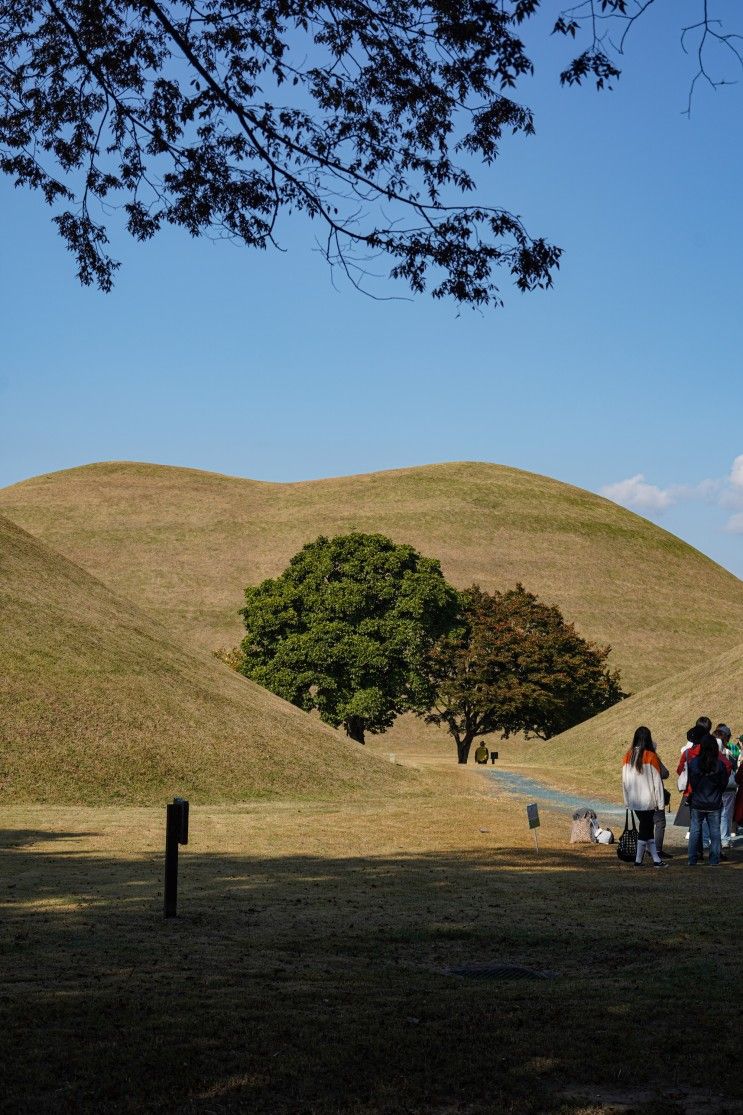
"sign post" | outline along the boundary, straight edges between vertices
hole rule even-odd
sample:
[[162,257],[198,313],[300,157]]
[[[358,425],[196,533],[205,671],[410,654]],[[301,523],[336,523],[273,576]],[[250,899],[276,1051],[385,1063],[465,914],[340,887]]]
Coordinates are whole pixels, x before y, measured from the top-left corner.
[[167,804],[166,811],[165,879],[164,886],[164,918],[176,917],[177,912],[178,862],[178,844],[186,845],[188,841],[189,804],[187,800],[175,797],[173,802]]
[[533,803],[526,806],[529,827],[534,833],[535,846],[536,854],[539,855],[539,848],[537,830],[540,825],[538,807],[537,803]]

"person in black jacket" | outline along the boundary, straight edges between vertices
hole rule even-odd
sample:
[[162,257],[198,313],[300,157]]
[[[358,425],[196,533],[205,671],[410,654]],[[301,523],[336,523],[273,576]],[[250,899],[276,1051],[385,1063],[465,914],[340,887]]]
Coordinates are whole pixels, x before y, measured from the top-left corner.
[[720,823],[723,792],[728,783],[729,769],[721,758],[717,741],[712,735],[706,735],[701,741],[699,754],[688,762],[688,775],[691,791],[689,798],[691,817],[688,857],[688,865],[697,865],[703,820],[707,820],[711,841],[709,861],[711,866],[719,865],[721,850]]

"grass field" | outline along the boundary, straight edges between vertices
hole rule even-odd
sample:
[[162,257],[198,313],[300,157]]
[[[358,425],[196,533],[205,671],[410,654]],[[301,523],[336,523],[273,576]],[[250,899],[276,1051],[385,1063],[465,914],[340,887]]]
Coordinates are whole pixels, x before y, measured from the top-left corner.
[[[190,844],[181,853],[180,915],[175,921],[162,921],[162,809],[10,807],[3,812],[0,845],[2,900],[0,999],[1,1112],[16,1115],[39,1111],[94,1113],[197,1112],[420,1113],[608,1115],[618,1111],[658,1115],[692,1115],[743,1111],[737,1004],[742,990],[737,952],[742,864],[687,869],[679,858],[664,872],[622,866],[611,847],[569,847],[565,817],[545,814],[538,859],[519,804],[486,791],[484,779],[457,770],[427,773],[427,793],[415,799],[349,804],[279,802],[192,810]],[[449,967],[484,961],[523,965],[556,978],[498,982],[452,975]]]
[[209,657],[180,646],[171,633],[84,571],[0,517],[0,804],[12,801],[149,804],[179,793],[203,803],[288,795],[321,798],[401,791],[413,777],[400,768],[365,754],[357,745]]
[[587,637],[611,644],[626,685],[633,692],[743,642],[743,583],[663,529],[598,496],[547,478],[492,464],[459,463],[292,484],[263,483],[188,469],[115,462],[93,465],[38,477],[0,491],[0,511],[207,652],[236,642],[242,634],[238,614],[246,585],[278,573],[296,550],[322,532],[330,534],[356,529],[383,532],[441,560],[445,574],[460,588],[478,582],[486,589],[510,587],[518,580],[550,602],[557,602]]

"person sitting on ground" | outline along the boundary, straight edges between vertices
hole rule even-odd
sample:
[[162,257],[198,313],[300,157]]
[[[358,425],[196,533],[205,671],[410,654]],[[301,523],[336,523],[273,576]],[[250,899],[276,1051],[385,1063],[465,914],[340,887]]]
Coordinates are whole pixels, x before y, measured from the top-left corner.
[[475,761],[479,764],[486,764],[489,757],[489,752],[484,740],[481,741],[475,752]]
[[650,730],[643,725],[635,730],[632,746],[623,758],[622,785],[625,805],[637,814],[639,828],[635,866],[642,866],[645,852],[649,851],[655,867],[666,867],[667,863],[659,855],[654,837],[653,818],[657,811],[665,808],[660,764]]
[[688,862],[691,867],[697,864],[703,819],[707,822],[710,834],[710,853],[709,862],[711,866],[719,865],[721,856],[720,827],[720,817],[722,809],[722,796],[729,779],[729,767],[720,754],[717,738],[708,734],[701,742],[698,754],[689,760],[688,768],[689,772],[691,824],[688,854]]

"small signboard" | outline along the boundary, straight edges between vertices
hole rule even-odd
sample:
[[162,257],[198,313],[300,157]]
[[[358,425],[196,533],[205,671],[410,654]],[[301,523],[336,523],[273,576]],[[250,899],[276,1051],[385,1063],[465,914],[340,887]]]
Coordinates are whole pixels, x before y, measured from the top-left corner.
[[535,803],[527,805],[527,815],[530,829],[534,829],[540,827],[540,822],[538,808],[538,804]]

